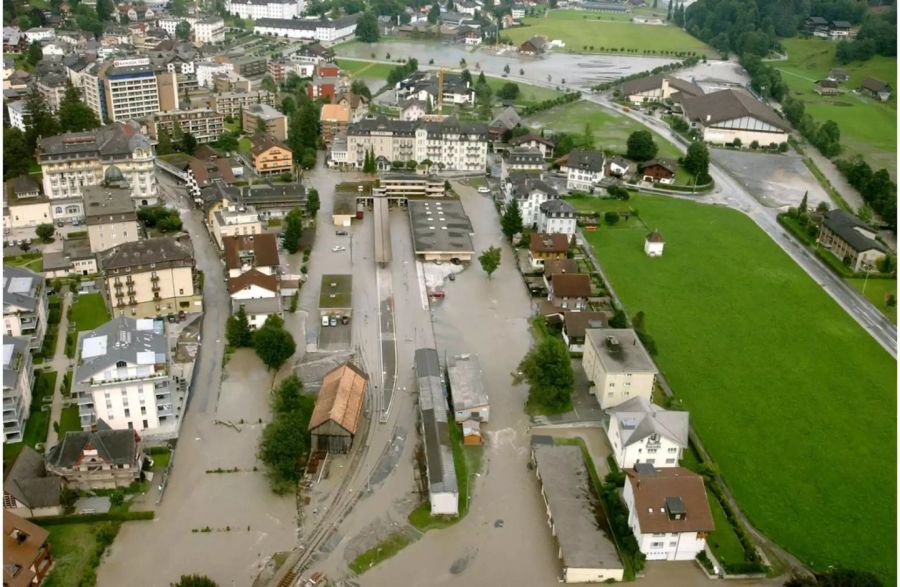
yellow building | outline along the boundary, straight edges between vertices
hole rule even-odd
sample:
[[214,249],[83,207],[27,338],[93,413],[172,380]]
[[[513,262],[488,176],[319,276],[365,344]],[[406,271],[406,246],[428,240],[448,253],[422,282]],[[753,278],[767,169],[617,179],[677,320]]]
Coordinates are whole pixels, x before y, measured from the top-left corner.
[[257,174],[262,175],[278,175],[284,173],[289,173],[293,170],[292,155],[292,151],[281,143],[267,136],[256,135],[251,140],[252,145],[251,150],[254,168]]
[[85,210],[85,220],[87,227],[91,251],[95,253],[101,252],[126,243],[133,242],[139,240],[137,217],[130,189],[98,186],[82,186]]
[[583,367],[588,379],[593,385],[593,391],[601,407],[605,409],[615,406],[635,397],[642,397],[649,401],[652,394],[657,368],[633,329],[598,329],[588,328],[586,332],[586,339],[583,358]]

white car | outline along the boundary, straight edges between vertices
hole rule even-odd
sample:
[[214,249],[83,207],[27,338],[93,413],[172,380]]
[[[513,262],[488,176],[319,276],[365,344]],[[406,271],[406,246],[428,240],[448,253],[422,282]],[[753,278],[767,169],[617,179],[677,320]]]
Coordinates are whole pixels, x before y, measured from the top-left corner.
[[486,186],[482,186],[478,187],[477,192],[483,194],[487,194],[491,192],[490,188]]
[[346,247],[341,246],[337,245],[339,246],[335,246],[331,249],[332,251],[333,252],[338,252],[345,251],[346,249]]
[[322,316],[321,323],[322,326],[325,327],[329,326],[329,317],[327,316]]

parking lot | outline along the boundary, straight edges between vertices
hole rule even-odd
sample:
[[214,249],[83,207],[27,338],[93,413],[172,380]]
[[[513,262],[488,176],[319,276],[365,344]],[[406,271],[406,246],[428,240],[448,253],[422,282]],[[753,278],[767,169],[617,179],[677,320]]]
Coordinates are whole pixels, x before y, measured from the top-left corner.
[[828,203],[830,209],[836,207],[820,184],[805,165],[801,156],[795,153],[773,154],[749,151],[712,148],[710,152],[711,157],[725,168],[766,207],[776,208],[788,206],[798,207],[804,195],[808,193],[808,206],[813,209],[822,201]]

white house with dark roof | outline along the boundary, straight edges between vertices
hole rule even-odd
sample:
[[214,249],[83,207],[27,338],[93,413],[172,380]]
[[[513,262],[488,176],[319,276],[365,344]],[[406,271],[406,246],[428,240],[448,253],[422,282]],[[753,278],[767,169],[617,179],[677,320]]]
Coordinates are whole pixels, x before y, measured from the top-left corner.
[[72,391],[77,397],[82,428],[89,431],[101,418],[114,430],[128,429],[171,438],[177,436],[181,406],[175,394],[175,383],[170,370],[170,349],[163,320],[136,319],[120,315],[96,329],[79,333],[76,349],[76,362],[73,378]]
[[855,272],[874,270],[878,262],[887,255],[887,249],[875,239],[876,234],[875,230],[850,213],[840,209],[827,211],[818,236],[817,241],[830,250],[839,259],[848,261],[849,267]]
[[582,365],[587,377],[593,386],[592,391],[603,409],[616,406],[638,396],[650,400],[656,376],[658,371],[653,361],[633,329],[587,329],[586,340]]
[[13,443],[22,441],[27,421],[29,417],[32,397],[33,375],[33,366],[31,353],[28,347],[29,342],[27,338],[12,336],[5,336],[2,343],[3,376],[3,409],[4,443],[8,442]]
[[666,75],[654,75],[649,77],[632,80],[622,84],[620,91],[631,103],[636,105],[648,102],[659,102],[671,98],[675,99],[675,94],[681,94],[681,96],[698,96],[704,94],[702,88],[688,81]]
[[569,202],[559,199],[550,199],[541,203],[539,207],[538,230],[542,233],[552,234],[556,233],[570,236],[574,235],[577,229],[577,225],[575,209]]
[[41,348],[47,328],[48,302],[43,276],[24,268],[3,266],[3,301],[4,333],[5,337],[25,337],[29,339],[29,348],[34,351]]
[[517,200],[524,227],[533,227],[538,225],[541,219],[540,206],[550,200],[558,198],[557,190],[552,186],[543,180],[542,176],[519,171],[512,173],[504,179],[503,189],[505,204],[510,205],[513,200]]
[[566,186],[569,190],[589,191],[596,187],[604,177],[605,157],[602,151],[591,149],[574,149],[569,154],[564,164],[560,166],[560,171],[566,174],[567,181]]
[[614,458],[621,469],[633,468],[636,463],[648,463],[658,468],[676,467],[688,445],[689,423],[689,413],[682,411],[669,411],[653,404],[644,397],[637,396],[605,411],[610,417],[607,432]]
[[540,173],[544,170],[546,166],[543,153],[538,148],[522,147],[515,147],[506,152],[501,161],[501,181],[505,180],[508,175],[514,171],[528,171]]
[[141,439],[137,431],[128,429],[112,429],[100,418],[96,424],[96,430],[67,432],[60,442],[49,450],[46,457],[46,467],[49,472],[66,480],[69,486],[86,491],[126,487],[139,480],[144,458]]
[[654,230],[645,237],[644,246],[644,250],[645,254],[651,257],[662,256],[665,243],[663,236],[656,230]]
[[731,144],[738,138],[743,145],[749,145],[755,141],[764,146],[786,142],[790,131],[790,125],[773,110],[746,92],[733,89],[727,89],[709,94],[685,97],[681,101],[684,117],[691,126],[699,130],[704,141],[716,144]]

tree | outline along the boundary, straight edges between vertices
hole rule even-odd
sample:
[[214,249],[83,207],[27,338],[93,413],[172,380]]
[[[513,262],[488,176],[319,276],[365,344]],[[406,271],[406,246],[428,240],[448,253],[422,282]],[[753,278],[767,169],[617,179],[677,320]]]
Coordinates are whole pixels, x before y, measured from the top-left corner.
[[515,234],[521,233],[523,229],[523,220],[517,199],[513,198],[511,203],[507,207],[501,219],[501,226],[503,234],[511,241]]
[[189,131],[183,134],[181,141],[181,150],[185,153],[192,155],[196,151],[198,144],[197,140]]
[[258,356],[269,369],[278,370],[288,358],[296,352],[296,344],[290,333],[284,329],[282,319],[276,315],[270,315],[264,324],[253,336],[253,345]]
[[34,151],[28,149],[26,137],[24,133],[18,128],[11,127],[3,129],[3,173],[4,181],[28,173],[31,162],[34,156]]
[[27,52],[26,61],[32,66],[36,66],[42,59],[43,55],[41,46],[39,42],[33,41],[30,45]]
[[60,130],[64,132],[76,132],[98,128],[100,123],[96,115],[81,99],[78,91],[71,81],[67,79],[65,92],[60,104],[58,115],[59,118]]
[[651,132],[644,130],[632,132],[627,141],[627,158],[637,161],[646,161],[654,158],[657,154],[658,148],[654,141]]
[[371,91],[364,81],[360,79],[357,79],[352,82],[350,90],[352,94],[359,96],[364,97],[370,101],[372,97]]
[[497,92],[497,96],[502,99],[507,100],[515,100],[519,96],[520,92],[519,85],[513,82],[506,82]]
[[270,484],[275,493],[282,494],[293,492],[301,476],[300,457],[309,449],[309,436],[307,429],[314,399],[302,395],[303,407],[290,412],[277,414],[272,422],[264,428],[260,445],[260,459],[267,465]]
[[285,217],[284,228],[282,235],[284,247],[289,253],[294,254],[300,249],[300,239],[302,235],[302,211],[298,208],[293,208]]
[[51,114],[45,102],[43,97],[36,89],[32,89],[25,102],[25,110],[28,114],[27,119],[27,129],[25,135],[29,152],[32,153],[36,150],[37,143],[40,138],[53,136],[59,133],[59,127],[58,122],[55,117]]
[[52,223],[44,223],[38,225],[35,230],[38,237],[45,243],[52,242],[55,230]]
[[310,189],[307,195],[306,209],[309,217],[315,218],[317,213],[320,208],[320,200],[318,192],[316,189]]
[[607,211],[604,215],[604,219],[607,224],[611,225],[615,225],[619,221],[620,217],[619,213],[615,211]]
[[483,251],[479,257],[479,261],[483,270],[488,274],[489,279],[491,278],[492,274],[499,267],[501,259],[501,248],[494,246],[492,246]]
[[545,336],[526,355],[519,366],[522,376],[530,386],[528,403],[533,405],[559,409],[569,405],[574,387],[574,379],[569,352],[562,340],[554,336]]
[[[228,152],[237,150],[239,143],[239,137],[234,133],[226,131],[221,134],[215,144],[218,149]],[[159,155],[159,148],[156,149]]]
[[366,10],[358,20],[355,31],[356,38],[365,43],[374,43],[378,41],[380,37],[377,18],[374,12]]
[[216,582],[204,575],[199,575],[193,574],[191,575],[182,575],[177,583],[171,584],[171,587],[219,587]]
[[175,30],[175,34],[177,39],[184,41],[189,41],[191,37],[191,24],[187,21],[181,21],[176,25]]
[[440,19],[441,12],[439,4],[436,1],[432,6],[427,16],[427,20],[429,24],[436,24]]
[[798,211],[800,216],[803,217],[807,215],[808,211],[808,191],[806,191],[801,201]]
[[277,93],[277,86],[271,76],[267,75],[260,81],[260,88],[273,94]]
[[114,6],[112,0],[97,0],[96,5],[96,11],[98,19],[103,22],[112,20],[112,16],[114,11]]
[[708,183],[709,154],[708,147],[701,141],[694,141],[689,146],[686,154],[683,160],[683,166],[686,170],[697,178],[698,183]]
[[278,414],[284,414],[294,412],[302,407],[303,384],[297,376],[293,375],[284,379],[278,387],[273,390],[271,400],[273,413]]
[[253,345],[252,333],[247,315],[243,305],[241,305],[236,313],[228,318],[226,322],[226,335],[229,345],[236,348],[245,347],[249,347]]
[[187,16],[187,0],[171,0],[170,5],[170,9],[171,13],[175,16]]
[[174,146],[170,133],[165,129],[161,128],[158,132],[158,143],[156,149],[156,155],[167,155],[174,152]]
[[594,148],[594,137],[590,123],[586,123],[585,126],[584,131],[581,142],[584,147],[590,149]]
[[608,323],[611,328],[627,328],[627,317],[624,311],[620,309],[617,309],[614,314],[614,316],[610,319]]

